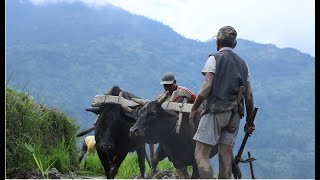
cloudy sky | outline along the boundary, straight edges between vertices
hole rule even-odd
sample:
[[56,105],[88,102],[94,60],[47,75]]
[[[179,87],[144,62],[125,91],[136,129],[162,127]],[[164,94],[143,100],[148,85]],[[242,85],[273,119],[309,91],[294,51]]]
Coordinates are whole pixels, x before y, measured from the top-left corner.
[[189,39],[196,39],[202,41],[208,40],[217,33],[220,27],[227,25],[233,26],[238,31],[238,38],[242,38],[264,44],[269,43],[273,44],[280,48],[290,47],[295,48],[305,53],[315,56],[315,0],[219,0],[126,0],[29,0],[38,5],[48,5],[55,3],[80,1],[91,7],[96,8],[103,7],[110,3],[114,5],[122,8],[132,13],[142,15],[161,22],[171,27],[178,33]]

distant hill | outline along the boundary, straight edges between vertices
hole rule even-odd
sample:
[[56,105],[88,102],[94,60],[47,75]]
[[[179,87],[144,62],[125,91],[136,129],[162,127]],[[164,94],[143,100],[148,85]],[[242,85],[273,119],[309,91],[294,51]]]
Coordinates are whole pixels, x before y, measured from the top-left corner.
[[[153,99],[164,89],[159,83],[162,74],[167,71],[173,72],[176,76],[178,84],[189,88],[197,94],[203,77],[200,72],[209,54],[216,51],[215,41],[203,42],[187,39],[173,31],[170,27],[142,16],[135,15],[111,5],[101,9],[91,9],[80,3],[62,4],[63,3],[46,6],[34,6],[28,1],[11,0],[6,2],[6,80],[9,85],[21,89],[26,88],[35,98],[48,106],[58,108],[77,120],[79,131],[90,127],[94,121],[94,115],[87,112],[83,109],[90,107],[93,97],[97,94],[102,94],[115,85],[142,98]],[[235,51],[246,60],[249,65],[255,104],[259,109],[256,119],[257,130],[248,141],[246,148],[257,159],[254,163],[255,174],[257,178],[315,178],[315,166],[314,162],[315,152],[315,129],[315,105],[314,101],[315,87],[314,57],[292,48],[279,48],[271,44],[261,44],[239,38]],[[242,131],[244,121],[242,120],[237,143],[234,149],[235,153],[238,149],[244,135]],[[245,178],[250,178],[249,168],[248,164],[241,164]],[[214,171],[219,167],[215,162]]]

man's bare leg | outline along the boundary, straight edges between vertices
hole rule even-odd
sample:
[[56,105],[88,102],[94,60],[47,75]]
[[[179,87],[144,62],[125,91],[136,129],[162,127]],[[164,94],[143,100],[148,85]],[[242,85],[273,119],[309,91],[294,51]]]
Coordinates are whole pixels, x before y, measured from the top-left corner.
[[233,154],[232,152],[233,146],[228,145],[224,144],[218,144],[219,158],[219,173],[218,178],[221,179],[231,179],[232,177],[232,168]]
[[205,179],[212,179],[213,177],[213,172],[211,164],[209,160],[209,156],[213,148],[213,146],[199,142],[197,140],[196,144],[195,153],[195,158],[198,166],[200,177],[200,178]]

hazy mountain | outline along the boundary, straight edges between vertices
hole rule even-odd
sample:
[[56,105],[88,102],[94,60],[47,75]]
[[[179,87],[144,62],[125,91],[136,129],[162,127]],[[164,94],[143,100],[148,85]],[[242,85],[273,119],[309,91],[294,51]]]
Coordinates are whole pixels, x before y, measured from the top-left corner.
[[[187,39],[173,31],[170,27],[142,16],[137,16],[116,7],[110,6],[100,9],[91,9],[80,3],[64,4],[57,4],[46,6],[34,6],[27,1],[10,0],[6,2],[6,80],[10,86],[30,92],[36,100],[52,107],[59,108],[78,121],[79,131],[90,127],[94,120],[94,115],[87,112],[83,109],[90,107],[92,99],[96,94],[102,94],[115,85],[142,98],[153,99],[164,89],[159,83],[162,74],[167,71],[175,72],[178,85],[186,86],[197,94],[203,77],[200,72],[209,54],[216,51],[215,41],[203,42]],[[235,51],[246,60],[249,65],[255,104],[259,109],[256,118],[256,131],[248,141],[243,157],[247,158],[246,150],[250,150],[253,157],[257,159],[254,164],[256,178],[315,178],[315,129],[315,105],[314,101],[315,87],[315,72],[314,67],[315,59],[309,55],[292,48],[281,49],[271,44],[260,44],[240,38]],[[234,149],[235,154],[238,150],[244,134],[242,128],[245,121],[242,120],[237,143]],[[249,164],[240,164],[245,178],[250,178]],[[214,157],[214,171],[217,171],[217,159]]]

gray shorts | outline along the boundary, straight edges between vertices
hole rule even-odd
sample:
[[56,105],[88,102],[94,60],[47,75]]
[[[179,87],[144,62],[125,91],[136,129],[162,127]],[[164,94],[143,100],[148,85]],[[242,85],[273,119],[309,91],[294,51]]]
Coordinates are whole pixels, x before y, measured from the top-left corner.
[[[237,136],[239,128],[240,121],[240,117],[238,113],[237,113],[232,116],[232,111],[227,111],[229,112],[217,113],[209,112],[201,117],[197,131],[194,136],[193,139],[200,142],[214,146],[220,143],[232,146],[234,146]],[[228,131],[228,129],[230,129],[233,131]]]

